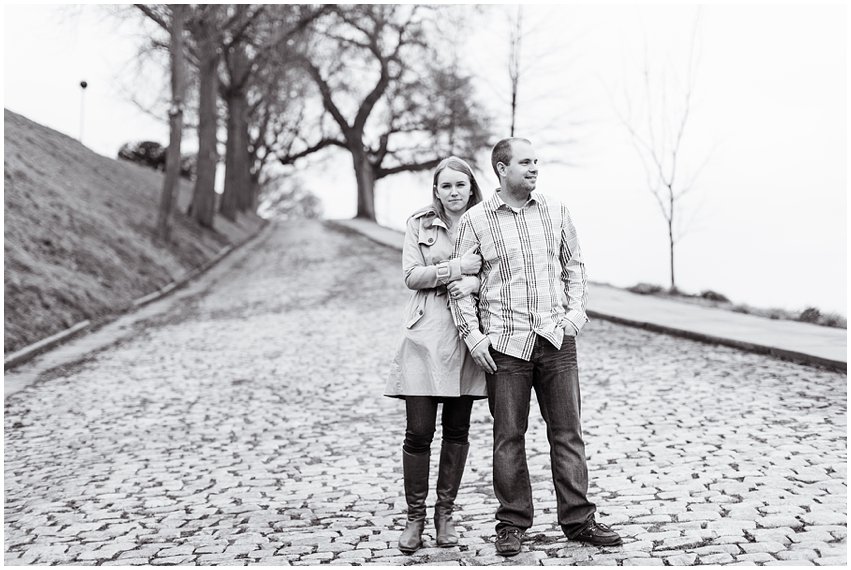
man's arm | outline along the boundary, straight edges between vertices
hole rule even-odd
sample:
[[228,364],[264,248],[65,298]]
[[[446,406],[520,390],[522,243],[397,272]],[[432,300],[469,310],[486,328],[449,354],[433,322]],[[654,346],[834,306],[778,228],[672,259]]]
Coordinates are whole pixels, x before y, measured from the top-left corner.
[[[562,219],[560,261],[562,266],[561,278],[563,282],[568,303],[565,317],[566,321],[565,325],[571,327],[574,334],[578,334],[582,327],[588,320],[586,313],[587,293],[587,277],[575,227],[566,207],[562,205]],[[566,328],[566,332],[570,333],[571,329]]]
[[[450,305],[454,321],[461,337],[466,344],[474,361],[488,373],[496,373],[496,366],[490,354],[490,340],[480,330],[480,324],[476,310],[475,296],[469,295],[457,299],[450,297]],[[459,222],[458,236],[455,243],[452,259],[458,258],[471,249],[480,249],[480,242],[469,220],[469,216],[465,213]]]
[[[470,351],[486,337],[481,333],[479,320],[476,312],[475,299],[472,294],[458,299],[450,298],[450,304],[454,321],[461,337],[465,341]],[[464,252],[480,247],[480,243],[470,223],[469,216],[465,213],[460,220],[458,232],[451,260],[459,258]]]

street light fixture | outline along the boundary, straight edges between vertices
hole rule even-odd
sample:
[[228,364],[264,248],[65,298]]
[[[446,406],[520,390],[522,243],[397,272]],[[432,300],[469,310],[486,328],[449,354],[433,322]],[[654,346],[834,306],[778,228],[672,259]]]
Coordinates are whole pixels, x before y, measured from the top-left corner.
[[85,91],[88,85],[87,81],[83,80],[80,81],[81,93],[80,116],[79,141],[82,143],[83,137],[84,113],[84,97]]

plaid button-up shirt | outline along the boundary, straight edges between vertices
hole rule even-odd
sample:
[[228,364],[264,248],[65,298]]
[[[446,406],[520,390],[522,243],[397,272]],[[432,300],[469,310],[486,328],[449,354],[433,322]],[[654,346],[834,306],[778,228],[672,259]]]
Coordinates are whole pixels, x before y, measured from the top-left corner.
[[577,334],[588,319],[585,311],[587,295],[585,270],[575,228],[566,207],[559,201],[534,192],[523,208],[513,209],[502,200],[498,191],[492,197],[468,210],[460,220],[453,258],[459,257],[475,246],[482,256],[481,281],[477,308],[474,296],[450,300],[454,320],[461,336],[471,351],[487,336],[497,351],[526,360],[530,360],[536,334],[545,338],[557,348],[561,347],[566,327],[570,327],[568,334]]

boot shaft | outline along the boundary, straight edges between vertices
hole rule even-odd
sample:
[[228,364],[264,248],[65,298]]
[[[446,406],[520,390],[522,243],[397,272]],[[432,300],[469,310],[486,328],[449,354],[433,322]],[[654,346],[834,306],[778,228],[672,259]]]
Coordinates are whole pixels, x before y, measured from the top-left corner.
[[429,487],[429,471],[430,453],[418,454],[411,454],[403,449],[402,456],[404,485],[406,501],[408,506],[408,521],[425,520],[426,510],[426,503]]
[[436,512],[441,511],[451,513],[456,499],[465,468],[470,443],[460,444],[443,441],[441,451],[436,492],[437,498],[435,506]]

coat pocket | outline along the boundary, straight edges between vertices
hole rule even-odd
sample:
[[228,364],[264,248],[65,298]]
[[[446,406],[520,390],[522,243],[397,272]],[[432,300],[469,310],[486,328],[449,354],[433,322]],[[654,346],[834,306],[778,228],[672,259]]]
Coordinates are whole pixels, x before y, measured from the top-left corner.
[[405,325],[407,329],[411,328],[422,318],[424,313],[424,307],[420,304],[416,304],[418,305],[414,305],[413,310],[409,314]]

